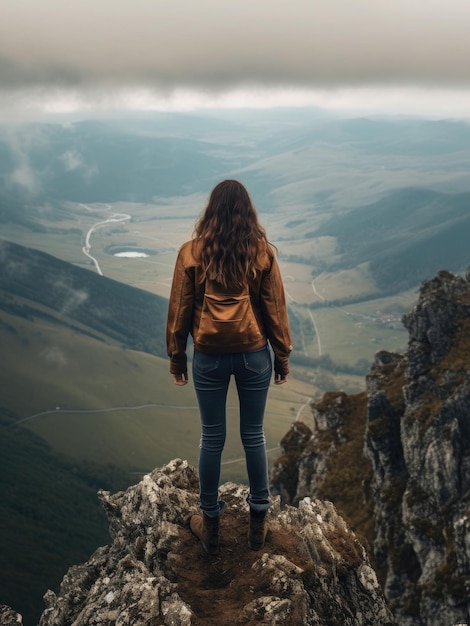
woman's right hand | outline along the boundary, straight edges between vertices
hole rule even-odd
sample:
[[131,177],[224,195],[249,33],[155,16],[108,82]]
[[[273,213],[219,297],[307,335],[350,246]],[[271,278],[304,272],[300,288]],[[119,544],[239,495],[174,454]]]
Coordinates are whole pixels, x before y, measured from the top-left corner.
[[187,374],[182,373],[184,374],[179,374],[173,375],[174,384],[181,386],[185,385],[188,383],[188,379]]
[[275,381],[274,379],[275,384],[279,385],[283,384],[287,382],[287,375],[284,375],[278,374],[276,372],[275,377]]

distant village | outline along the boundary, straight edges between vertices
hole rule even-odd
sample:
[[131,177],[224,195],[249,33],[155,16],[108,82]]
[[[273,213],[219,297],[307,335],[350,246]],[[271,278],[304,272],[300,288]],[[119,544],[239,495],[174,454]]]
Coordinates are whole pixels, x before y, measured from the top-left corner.
[[380,311],[376,311],[375,315],[372,316],[374,320],[380,323],[385,324],[392,324],[397,322],[401,322],[402,317],[402,313],[393,312],[391,313],[383,313]]

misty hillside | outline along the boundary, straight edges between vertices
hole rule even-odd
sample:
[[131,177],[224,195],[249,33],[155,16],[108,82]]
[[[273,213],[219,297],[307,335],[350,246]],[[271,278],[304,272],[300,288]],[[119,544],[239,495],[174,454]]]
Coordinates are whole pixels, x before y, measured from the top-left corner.
[[87,202],[111,202],[119,200],[146,202],[157,196],[167,196],[207,190],[214,176],[222,176],[225,169],[223,162],[212,153],[214,146],[205,137],[204,127],[200,129],[201,138],[195,139],[184,134],[182,129],[191,125],[176,126],[172,116],[165,116],[156,124],[137,123],[131,120],[127,123],[96,121],[77,122],[69,125],[43,124],[28,125],[18,129],[15,141],[10,143],[11,135],[0,132],[0,179],[9,191],[22,191],[46,203],[64,200]]
[[375,203],[352,209],[340,215],[335,215],[316,230],[311,236],[332,236],[336,238],[340,257],[338,268],[350,268],[369,261],[372,274],[379,289],[389,293],[407,289],[430,277],[441,268],[459,272],[465,270],[470,262],[468,243],[470,239],[470,193],[450,194],[441,193],[427,189],[407,188],[389,194]]
[[[63,124],[32,124],[0,129],[0,183],[7,194],[22,192],[27,203],[34,198],[43,208],[62,200],[82,202],[112,202],[117,201],[148,202],[157,197],[182,196],[197,192],[207,193],[219,179],[236,176],[245,182],[261,211],[308,203],[314,210],[337,209],[353,199],[359,202],[390,190],[411,185],[429,186],[435,189],[468,189],[467,176],[469,162],[470,126],[464,122],[377,118],[340,119],[311,108],[190,114],[184,113],[143,115],[125,119],[80,121]],[[0,207],[0,222],[8,213],[11,217],[19,211]]]
[[[463,153],[467,151],[470,140],[470,125],[463,121],[447,120],[423,120],[384,118],[369,118],[363,117],[347,119],[319,116],[314,120],[299,112],[296,117],[301,122],[301,128],[297,128],[291,123],[287,130],[280,125],[275,136],[265,140],[262,145],[269,146],[271,153],[277,153],[290,149],[300,149],[309,144],[335,145],[344,147],[349,146],[359,153],[419,156],[424,157]],[[281,122],[293,117],[289,112]]]
[[164,328],[166,321],[167,301],[161,297],[107,278],[65,262],[45,253],[0,239],[0,306],[3,311],[29,319],[46,319],[102,340],[112,340],[123,346],[161,356],[166,356],[164,341]]

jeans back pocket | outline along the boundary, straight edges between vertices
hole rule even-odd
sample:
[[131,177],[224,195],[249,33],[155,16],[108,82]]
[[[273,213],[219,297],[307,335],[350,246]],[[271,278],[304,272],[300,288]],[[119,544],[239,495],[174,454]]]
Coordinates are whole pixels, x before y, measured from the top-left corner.
[[268,347],[264,347],[258,350],[246,352],[243,353],[245,366],[246,369],[257,373],[263,373],[272,366],[271,356]]
[[220,361],[220,356],[212,354],[205,353],[195,350],[194,349],[193,362],[193,368],[202,373],[210,372],[215,370],[219,367]]

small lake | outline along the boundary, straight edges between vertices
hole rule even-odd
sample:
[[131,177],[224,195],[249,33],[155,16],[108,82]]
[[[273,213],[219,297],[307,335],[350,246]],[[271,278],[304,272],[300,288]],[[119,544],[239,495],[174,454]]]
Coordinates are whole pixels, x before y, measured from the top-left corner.
[[117,257],[136,258],[146,258],[150,256],[149,254],[144,252],[130,251],[122,251],[124,252],[119,252],[114,254],[113,256]]
[[130,244],[118,245],[110,245],[105,248],[106,253],[115,257],[126,258],[146,258],[157,255],[157,251],[153,249],[141,247],[137,245],[128,243]]

